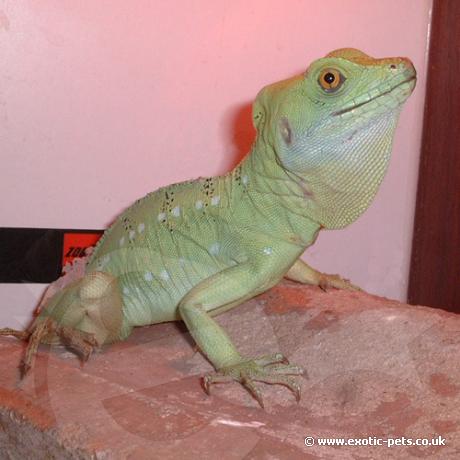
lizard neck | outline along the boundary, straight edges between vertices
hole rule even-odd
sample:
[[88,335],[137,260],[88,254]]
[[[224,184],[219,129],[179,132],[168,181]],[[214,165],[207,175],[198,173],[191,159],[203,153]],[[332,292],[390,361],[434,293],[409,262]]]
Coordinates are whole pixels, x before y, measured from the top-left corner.
[[[326,136],[318,141],[310,140],[309,145],[304,145],[290,156],[276,150],[276,142],[261,136],[257,138],[251,153],[242,163],[242,173],[248,177],[248,192],[253,198],[254,206],[278,206],[278,212],[284,212],[294,232],[298,234],[305,234],[301,229],[309,222],[315,223],[318,227],[330,229],[342,228],[356,220],[368,207],[376,194],[389,163],[394,130],[397,122],[397,113],[376,120],[342,139],[330,139]],[[306,169],[296,164],[299,159],[310,164]],[[382,134],[378,136],[370,135],[370,131],[377,131]],[[310,224],[306,233],[311,233]]]
[[233,171],[228,175],[235,185],[232,199],[235,209],[240,208],[250,219],[250,223],[263,233],[268,234],[277,239],[285,240],[305,248],[313,243],[321,226],[309,216],[307,210],[308,190],[301,178],[281,167],[277,162],[275,151],[268,145],[262,142],[256,142],[251,151]]

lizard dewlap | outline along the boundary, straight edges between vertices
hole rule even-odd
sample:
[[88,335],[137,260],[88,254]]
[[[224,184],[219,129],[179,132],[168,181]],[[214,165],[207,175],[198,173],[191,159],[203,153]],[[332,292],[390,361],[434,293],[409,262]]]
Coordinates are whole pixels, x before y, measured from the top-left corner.
[[127,338],[134,327],[176,320],[183,320],[200,349],[216,368],[216,373],[205,376],[204,383],[207,390],[212,383],[236,380],[245,386],[263,406],[262,394],[255,381],[285,385],[300,399],[300,382],[293,376],[302,374],[302,369],[290,363],[279,353],[255,358],[241,356],[224,330],[214,321],[213,316],[235,306],[270,288],[284,277],[325,288],[359,289],[339,276],[322,274],[298,259],[322,229],[341,228],[353,222],[366,210],[376,193],[388,166],[394,132],[402,105],[415,87],[415,69],[407,58],[375,59],[355,49],[339,49],[312,63],[302,75],[266,87],[258,94],[253,107],[253,120],[258,134],[249,155],[234,169],[224,176],[204,178],[168,186],[151,193],[127,209],[103,235],[82,273],[54,287],[28,331],[0,330],[0,334],[29,340],[24,360],[24,373],[31,368],[39,343],[64,343],[87,358],[95,347]]

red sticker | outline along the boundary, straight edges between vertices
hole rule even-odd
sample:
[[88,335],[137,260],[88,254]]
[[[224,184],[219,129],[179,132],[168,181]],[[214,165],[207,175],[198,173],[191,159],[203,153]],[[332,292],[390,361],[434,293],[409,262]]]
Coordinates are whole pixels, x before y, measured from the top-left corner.
[[76,257],[83,257],[85,254],[85,250],[90,247],[95,245],[102,235],[99,233],[91,233],[87,232],[83,233],[76,233],[72,232],[70,233],[64,233],[63,245],[62,266],[73,261]]

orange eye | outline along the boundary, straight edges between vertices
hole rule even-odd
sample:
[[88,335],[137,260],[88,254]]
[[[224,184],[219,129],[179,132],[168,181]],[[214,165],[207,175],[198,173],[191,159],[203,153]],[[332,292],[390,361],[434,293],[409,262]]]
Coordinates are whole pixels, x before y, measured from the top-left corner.
[[345,80],[345,78],[338,70],[329,68],[322,71],[319,77],[318,81],[323,90],[327,92],[332,92],[336,91],[341,87]]

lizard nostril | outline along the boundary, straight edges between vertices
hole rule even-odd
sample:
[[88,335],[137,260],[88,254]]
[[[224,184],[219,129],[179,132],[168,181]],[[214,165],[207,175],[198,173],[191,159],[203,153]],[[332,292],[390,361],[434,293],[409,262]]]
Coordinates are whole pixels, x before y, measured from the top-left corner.
[[396,70],[397,68],[398,67],[394,64],[391,64],[390,67],[391,70]]

